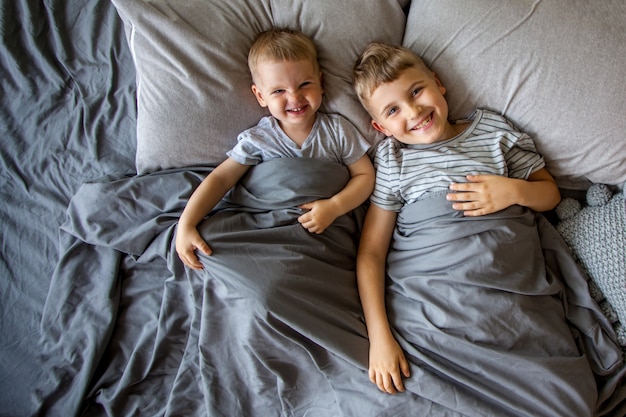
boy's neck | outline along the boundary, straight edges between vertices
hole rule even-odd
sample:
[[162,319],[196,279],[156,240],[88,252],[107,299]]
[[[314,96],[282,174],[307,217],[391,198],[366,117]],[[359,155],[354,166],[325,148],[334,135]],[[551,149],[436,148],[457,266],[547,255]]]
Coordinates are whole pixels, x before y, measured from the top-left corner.
[[310,123],[305,125],[288,124],[284,124],[279,121],[279,125],[285,134],[287,136],[295,143],[300,147],[301,147],[309,136],[312,130],[314,125],[317,118],[317,112],[315,116]]

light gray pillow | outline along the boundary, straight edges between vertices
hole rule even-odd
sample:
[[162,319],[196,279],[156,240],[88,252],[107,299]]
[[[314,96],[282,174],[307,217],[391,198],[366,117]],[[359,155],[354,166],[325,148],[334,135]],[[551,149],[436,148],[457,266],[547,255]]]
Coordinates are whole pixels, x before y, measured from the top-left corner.
[[403,10],[408,4],[408,0],[343,0],[339,2],[323,0],[214,0],[174,1],[112,0],[124,22],[128,42],[135,62],[137,77],[137,144],[136,167],[139,174],[169,168],[218,164],[226,158],[226,152],[235,144],[238,133],[254,125],[266,112],[257,103],[250,89],[251,81],[247,65],[248,50],[257,34],[273,26],[283,26],[301,30],[312,38],[317,45],[324,78],[325,97],[322,111],[343,114],[373,142],[379,139],[351,88],[351,69],[356,58],[368,42],[376,40],[399,44],[402,40],[406,16]]
[[446,85],[452,118],[466,117],[475,107],[488,108],[500,112],[535,139],[539,151],[544,155],[548,168],[563,188],[583,189],[590,182],[622,186],[626,178],[626,3],[622,0],[606,0],[599,2],[546,0],[539,2],[527,0],[474,0],[460,3],[452,0],[412,0],[403,44],[421,55]]

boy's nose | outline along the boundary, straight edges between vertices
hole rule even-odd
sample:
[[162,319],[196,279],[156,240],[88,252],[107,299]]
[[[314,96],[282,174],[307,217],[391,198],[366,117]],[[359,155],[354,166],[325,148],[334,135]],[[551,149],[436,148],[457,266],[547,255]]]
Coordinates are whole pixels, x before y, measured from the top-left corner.
[[410,114],[411,118],[415,118],[420,116],[422,114],[423,110],[423,106],[422,106],[418,104],[415,104],[410,107]]
[[298,91],[293,91],[288,93],[288,99],[291,101],[298,101],[302,98],[302,94]]

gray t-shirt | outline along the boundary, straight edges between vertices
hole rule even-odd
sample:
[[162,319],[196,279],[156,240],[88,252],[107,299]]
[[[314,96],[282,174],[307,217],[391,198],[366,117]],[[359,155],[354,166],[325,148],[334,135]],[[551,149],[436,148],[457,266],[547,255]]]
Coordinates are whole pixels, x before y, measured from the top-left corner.
[[238,144],[226,154],[237,162],[244,165],[255,165],[270,159],[287,157],[316,158],[334,161],[348,166],[360,159],[369,149],[370,145],[355,127],[346,119],[339,115],[322,113],[318,112],[317,117],[311,132],[301,147],[288,137],[280,127],[278,121],[272,116],[263,117],[257,125],[241,133],[238,137]]

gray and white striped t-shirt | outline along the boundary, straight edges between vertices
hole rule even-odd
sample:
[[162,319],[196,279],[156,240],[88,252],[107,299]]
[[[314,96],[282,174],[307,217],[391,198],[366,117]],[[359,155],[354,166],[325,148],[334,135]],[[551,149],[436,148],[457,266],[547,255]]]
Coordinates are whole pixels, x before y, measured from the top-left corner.
[[426,193],[448,190],[451,182],[467,182],[466,175],[473,174],[493,174],[514,178],[527,179],[529,175],[545,166],[544,159],[537,151],[533,141],[527,134],[520,132],[503,116],[486,110],[476,110],[469,119],[473,122],[463,133],[449,140],[425,145],[408,145],[389,137],[380,142],[376,148],[374,164],[376,168],[376,185],[370,201],[385,210],[398,211],[405,205],[424,197]]

